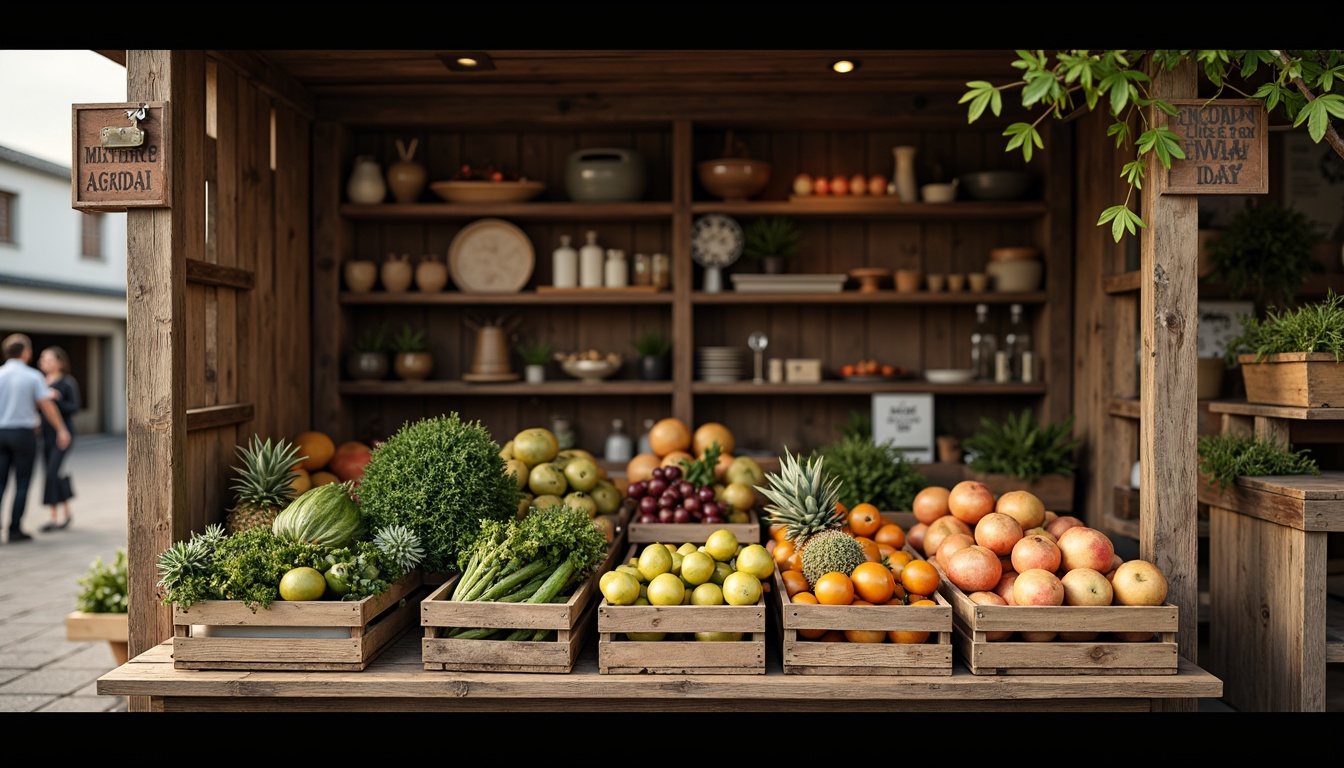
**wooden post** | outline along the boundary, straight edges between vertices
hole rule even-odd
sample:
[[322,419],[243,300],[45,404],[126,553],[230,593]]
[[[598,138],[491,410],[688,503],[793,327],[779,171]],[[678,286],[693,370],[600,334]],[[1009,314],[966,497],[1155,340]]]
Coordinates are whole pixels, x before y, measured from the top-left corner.
[[[1141,370],[1140,407],[1143,426],[1140,438],[1141,483],[1140,556],[1158,566],[1169,581],[1168,601],[1179,608],[1178,645],[1182,656],[1197,663],[1198,634],[1197,459],[1197,328],[1198,314],[1197,237],[1197,197],[1193,195],[1164,195],[1165,173],[1155,154],[1149,156],[1142,194],[1142,216],[1149,226],[1142,231],[1140,276]],[[1196,65],[1187,62],[1172,72],[1152,66],[1152,95],[1169,99],[1196,97]],[[1157,702],[1165,708],[1194,710],[1193,700]],[[1149,108],[1149,125],[1166,123],[1165,113]]]

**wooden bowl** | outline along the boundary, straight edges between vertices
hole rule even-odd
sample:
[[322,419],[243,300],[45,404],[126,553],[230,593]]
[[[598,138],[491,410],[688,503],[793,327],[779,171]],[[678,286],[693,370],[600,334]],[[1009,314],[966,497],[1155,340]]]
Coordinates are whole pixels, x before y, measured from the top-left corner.
[[445,201],[457,203],[497,203],[520,202],[532,199],[545,190],[545,183],[540,181],[484,181],[439,181],[430,184],[431,190]]
[[758,160],[739,158],[724,158],[698,163],[698,177],[705,189],[713,195],[727,201],[741,201],[749,199],[760,193],[769,182],[771,167],[769,163]]
[[850,269],[849,275],[860,282],[859,292],[878,292],[881,288],[881,282],[891,276],[890,270],[882,268],[869,267]]
[[1019,261],[1034,260],[1038,258],[1040,254],[1039,249],[1034,247],[1002,247],[989,250],[989,256],[992,261]]

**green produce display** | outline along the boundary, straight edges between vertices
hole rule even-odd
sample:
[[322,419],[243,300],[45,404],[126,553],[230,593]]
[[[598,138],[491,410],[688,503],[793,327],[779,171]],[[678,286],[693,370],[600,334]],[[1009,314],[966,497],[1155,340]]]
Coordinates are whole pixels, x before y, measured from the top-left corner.
[[362,516],[359,504],[352,498],[353,482],[331,483],[311,488],[303,493],[280,512],[272,523],[271,530],[276,536],[335,547],[347,546],[361,535]]

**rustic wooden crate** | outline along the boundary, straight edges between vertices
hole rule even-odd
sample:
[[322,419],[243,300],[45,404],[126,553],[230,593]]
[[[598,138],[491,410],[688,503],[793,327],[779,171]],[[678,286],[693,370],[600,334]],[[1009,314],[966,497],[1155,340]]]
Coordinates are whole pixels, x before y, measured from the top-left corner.
[[1332,353],[1281,353],[1268,356],[1258,363],[1254,354],[1245,354],[1238,357],[1245,387],[1247,401],[1253,403],[1305,407],[1344,407],[1344,364],[1337,362]]
[[173,663],[176,669],[211,670],[300,671],[361,671],[407,628],[413,626],[418,605],[416,594],[423,590],[423,571],[418,569],[393,583],[387,591],[358,601],[276,601],[255,610],[242,601],[200,601],[187,608],[174,607]]
[[[766,593],[763,588],[761,599],[751,606],[701,606],[689,605],[667,606],[614,606],[603,598],[598,605],[598,664],[600,674],[764,674],[766,655]],[[692,633],[709,631],[746,632],[742,641],[697,641],[691,638]],[[625,632],[656,632],[670,633],[663,641],[636,641],[624,637]],[[633,544],[626,553],[627,562],[640,548]]]
[[626,540],[630,543],[671,543],[675,545],[688,542],[698,544],[704,544],[710,535],[721,528],[733,532],[740,543],[761,543],[761,525],[757,510],[748,510],[748,523],[721,523],[717,524],[695,523],[639,523],[633,517],[626,527]]
[[[948,676],[952,675],[952,609],[941,595],[932,596],[938,606],[846,606],[799,604],[791,602],[778,570],[773,577],[781,618],[783,671],[787,674],[818,675],[881,675]],[[929,640],[922,644],[826,642],[806,639],[797,635],[800,629],[848,629],[929,631]]]
[[[1180,656],[1177,643],[1178,611],[1175,605],[1149,606],[1003,606],[974,604],[964,592],[949,581],[939,565],[942,583],[938,589],[952,607],[955,649],[970,671],[977,675],[1150,675],[1177,674]],[[1077,633],[1098,632],[1096,640],[1029,642],[1016,634],[1025,631]],[[1151,641],[1127,642],[1114,633],[1151,632],[1156,634]],[[1010,631],[1015,634],[1002,641],[989,641],[986,633]]]
[[[592,630],[600,575],[615,566],[618,554],[624,551],[624,543],[618,537],[598,571],[574,591],[565,603],[535,604],[454,601],[449,598],[462,574],[453,574],[421,602],[421,624],[425,629],[422,645],[422,661],[427,671],[546,672],[570,673]],[[448,630],[457,627],[481,627],[511,629],[556,629],[556,639],[548,641],[514,641],[495,639],[459,639],[446,637]]]

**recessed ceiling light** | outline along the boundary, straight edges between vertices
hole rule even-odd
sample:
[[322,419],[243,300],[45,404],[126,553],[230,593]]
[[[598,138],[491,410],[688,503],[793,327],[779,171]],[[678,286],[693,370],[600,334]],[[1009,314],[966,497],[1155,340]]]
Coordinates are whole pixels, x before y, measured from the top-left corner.
[[486,71],[495,69],[493,61],[487,54],[479,52],[459,52],[438,55],[448,69],[455,71],[472,72]]
[[858,68],[858,62],[850,59],[842,59],[836,61],[831,64],[831,68],[838,73],[843,74],[851,72]]

